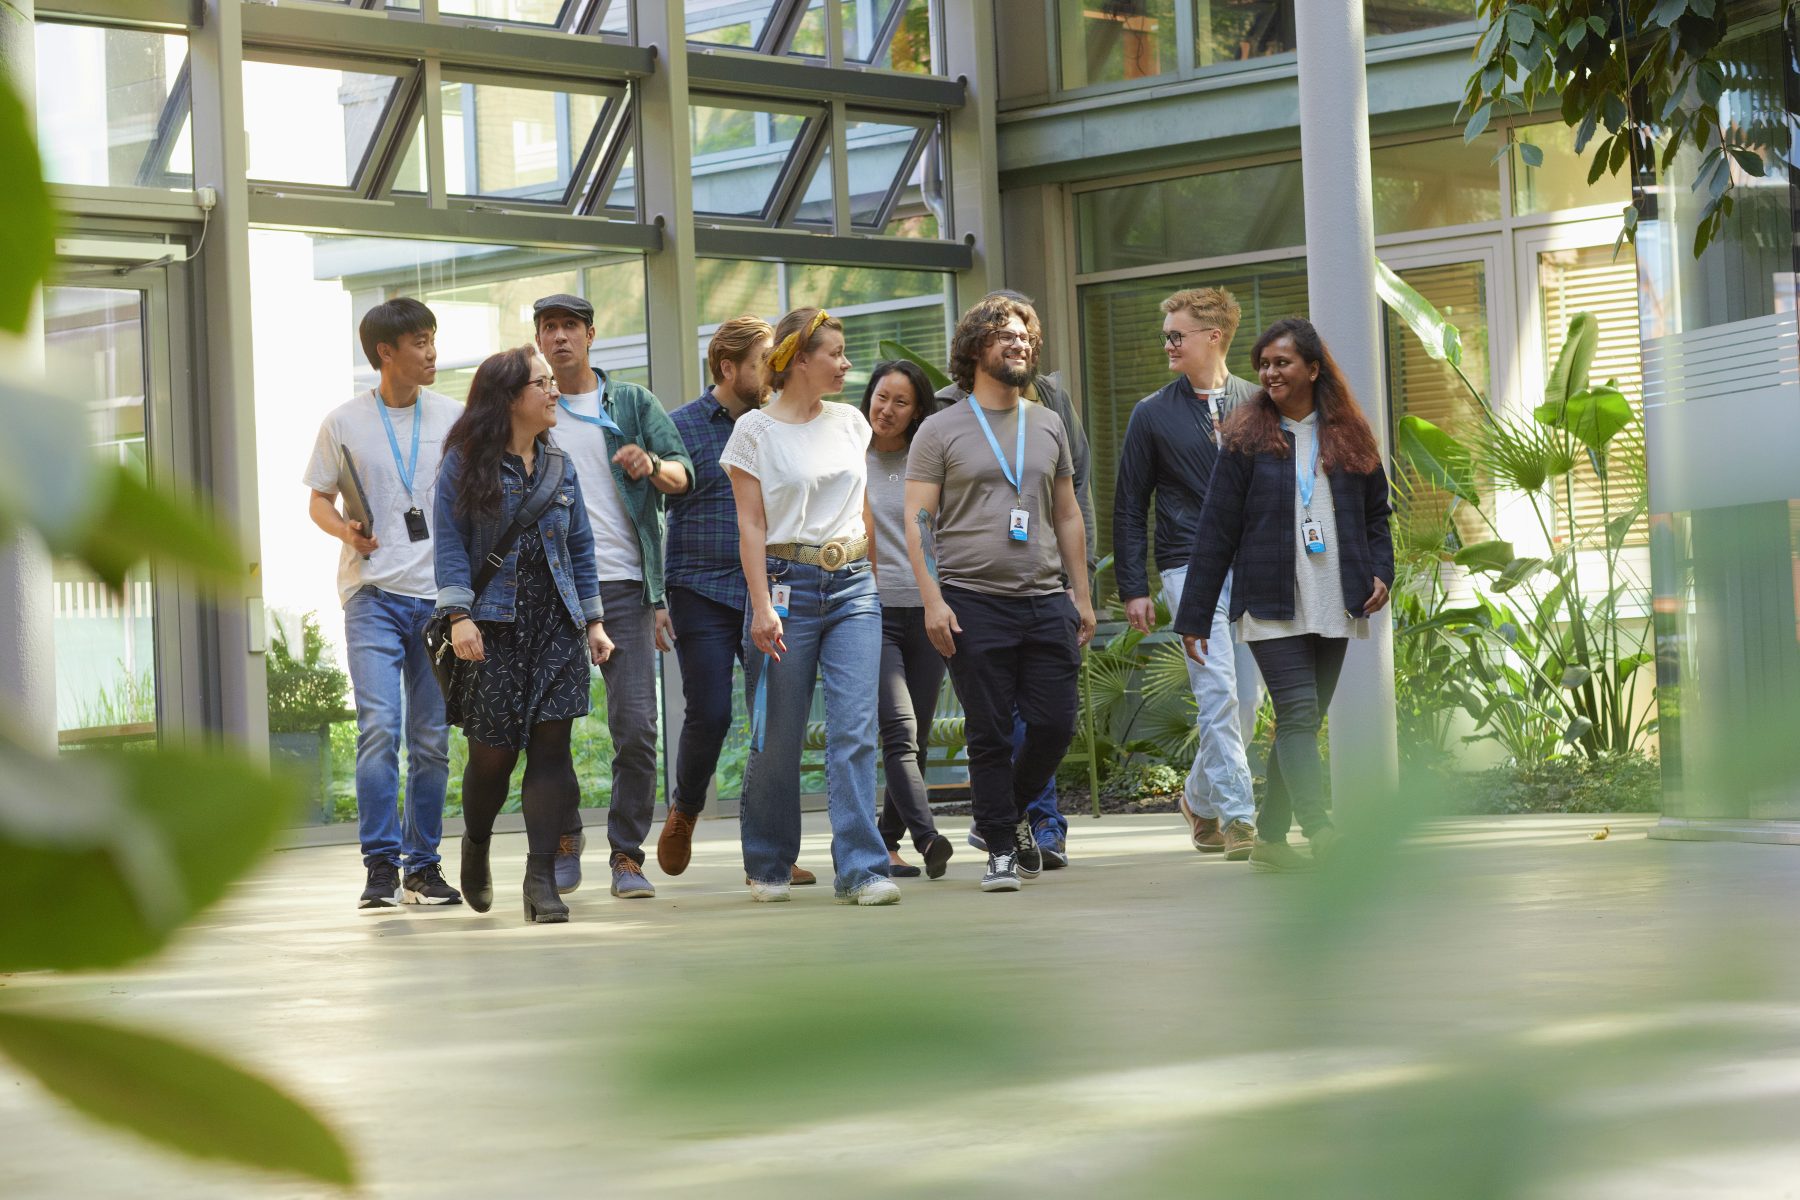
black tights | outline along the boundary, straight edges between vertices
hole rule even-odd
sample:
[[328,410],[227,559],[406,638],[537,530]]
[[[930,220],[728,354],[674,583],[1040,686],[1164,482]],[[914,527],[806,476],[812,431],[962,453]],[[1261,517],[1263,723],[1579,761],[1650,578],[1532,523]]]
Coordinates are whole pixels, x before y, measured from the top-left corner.
[[[526,765],[520,791],[530,853],[554,854],[561,833],[576,822],[580,793],[571,753],[572,719],[541,722],[533,726],[525,749]],[[488,839],[510,789],[511,777],[520,752],[512,748],[493,746],[471,739],[467,743],[469,755],[463,778],[463,814],[466,833],[477,841]]]

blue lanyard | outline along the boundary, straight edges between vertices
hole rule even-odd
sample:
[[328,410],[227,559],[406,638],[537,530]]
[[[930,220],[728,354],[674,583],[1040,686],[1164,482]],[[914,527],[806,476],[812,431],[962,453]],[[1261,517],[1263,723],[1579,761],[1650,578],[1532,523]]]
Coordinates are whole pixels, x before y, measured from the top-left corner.
[[410,464],[402,464],[398,440],[387,407],[376,388],[373,394],[380,412],[400,480],[410,499],[413,499],[413,483],[420,449],[420,428],[422,424],[422,394],[414,401],[414,419],[412,431]]
[[592,417],[575,411],[568,403],[566,398],[559,396],[559,405],[571,416],[582,422],[608,430],[624,438],[624,432],[608,414],[604,405],[608,382],[602,376],[597,405],[598,417]]
[[1026,433],[1026,415],[1021,399],[1017,408],[1016,468],[1009,468],[1005,456],[981,406],[971,394],[968,400],[1007,481],[1015,488],[1015,492],[1022,497],[1022,480]]
[[[1296,468],[1299,496],[1302,507],[1306,515],[1310,518],[1310,505],[1314,492],[1319,461],[1320,441],[1319,431],[1315,424],[1313,432],[1313,440],[1311,466],[1309,471],[1303,473],[1299,471],[1298,457],[1296,453]],[[1299,423],[1290,423],[1290,427],[1297,436],[1299,429]]]

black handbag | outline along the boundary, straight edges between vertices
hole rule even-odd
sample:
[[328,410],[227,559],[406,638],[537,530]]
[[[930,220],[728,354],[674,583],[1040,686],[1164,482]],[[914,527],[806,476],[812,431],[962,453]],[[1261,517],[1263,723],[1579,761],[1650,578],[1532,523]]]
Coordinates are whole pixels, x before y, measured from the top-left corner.
[[[526,528],[535,525],[553,501],[564,475],[566,459],[560,448],[548,447],[542,451],[546,457],[537,482],[483,561],[472,582],[472,592],[477,599],[502,565],[513,544]],[[423,635],[434,675],[446,702],[457,692],[463,675],[477,664],[455,656],[451,634],[454,619],[448,614],[435,614],[426,622]]]

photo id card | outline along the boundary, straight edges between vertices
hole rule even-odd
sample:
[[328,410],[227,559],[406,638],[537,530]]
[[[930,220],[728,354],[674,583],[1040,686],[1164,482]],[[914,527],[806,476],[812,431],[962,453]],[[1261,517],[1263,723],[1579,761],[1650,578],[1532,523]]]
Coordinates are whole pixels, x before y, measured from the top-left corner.
[[422,510],[415,506],[404,513],[404,520],[411,542],[419,542],[429,539],[428,527]]
[[791,596],[791,586],[784,583],[776,583],[771,586],[771,597],[773,606],[777,616],[786,619],[789,615],[789,607]]
[[1307,554],[1319,554],[1325,551],[1325,545],[1322,525],[1314,519],[1308,518],[1302,521],[1301,534]]
[[1022,508],[1013,508],[1009,514],[1009,539],[1019,542],[1028,542],[1030,513]]

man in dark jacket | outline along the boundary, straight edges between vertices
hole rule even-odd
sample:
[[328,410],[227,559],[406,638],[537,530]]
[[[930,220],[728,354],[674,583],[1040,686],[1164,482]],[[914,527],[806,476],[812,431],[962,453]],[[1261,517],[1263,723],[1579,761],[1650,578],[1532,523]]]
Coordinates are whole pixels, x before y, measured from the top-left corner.
[[[1074,470],[1073,482],[1085,529],[1087,567],[1091,593],[1096,565],[1096,520],[1092,501],[1090,477],[1090,443],[1068,390],[1063,385],[1060,371],[1038,376],[1026,390],[1025,397],[1044,405],[1060,417],[1067,432]],[[1060,812],[1054,777],[1028,809],[1032,827],[1047,868],[1056,869],[1067,866],[1067,822]],[[962,401],[968,393],[954,382],[937,393],[937,398],[947,404]],[[989,298],[1002,297],[1033,306],[1033,300],[1018,291],[1003,289],[990,294]],[[1024,721],[1015,718],[1014,743],[1015,754],[1025,737]],[[986,850],[986,844],[972,825],[967,841],[976,849]]]
[[[1130,417],[1117,473],[1114,513],[1115,570],[1130,625],[1147,634],[1156,627],[1147,569],[1149,513],[1155,508],[1155,556],[1164,603],[1171,615],[1179,608],[1199,519],[1218,454],[1218,427],[1228,413],[1255,395],[1256,386],[1229,373],[1225,359],[1241,313],[1236,299],[1222,287],[1178,291],[1163,302],[1163,342],[1174,381],[1137,404]],[[1254,800],[1241,727],[1235,655],[1229,651],[1209,658],[1205,667],[1188,660],[1189,683],[1197,705],[1199,748],[1185,784],[1181,805],[1195,849],[1242,861],[1254,845]],[[1222,647],[1231,645],[1229,576],[1212,624],[1211,639]]]

